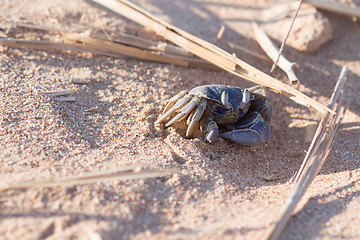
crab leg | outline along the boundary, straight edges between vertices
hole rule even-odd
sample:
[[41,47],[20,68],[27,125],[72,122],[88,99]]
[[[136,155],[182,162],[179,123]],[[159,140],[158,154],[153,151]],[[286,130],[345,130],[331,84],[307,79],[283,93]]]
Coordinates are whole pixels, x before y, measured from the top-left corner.
[[155,124],[162,122],[168,117],[178,110],[182,108],[191,98],[191,96],[187,95],[186,95],[178,101],[165,113],[156,121],[155,120]]
[[198,108],[195,109],[191,112],[187,118],[186,123],[187,126],[189,126],[194,115],[197,109]]
[[265,87],[261,85],[257,85],[249,88],[246,89],[248,90],[252,93],[256,93],[261,95],[265,97],[269,94],[268,93]]
[[205,137],[205,141],[207,141],[210,143],[214,143],[218,140],[219,134],[219,130],[217,125],[216,122],[211,119],[206,119],[202,124],[202,129],[206,131],[203,132],[206,132]]
[[170,99],[163,111],[163,114],[165,114],[174,104],[177,100],[181,98],[186,94],[188,93],[185,91],[181,91]]
[[188,114],[199,104],[200,100],[198,97],[195,97],[188,103],[184,106],[178,114],[167,123],[166,122],[165,127],[167,127],[171,125],[179,120]]
[[193,134],[196,128],[198,128],[199,124],[199,122],[203,114],[206,107],[206,101],[204,100],[202,100],[199,105],[193,113],[189,116],[188,120],[191,119],[188,122],[188,126],[186,134],[187,137],[192,137]]

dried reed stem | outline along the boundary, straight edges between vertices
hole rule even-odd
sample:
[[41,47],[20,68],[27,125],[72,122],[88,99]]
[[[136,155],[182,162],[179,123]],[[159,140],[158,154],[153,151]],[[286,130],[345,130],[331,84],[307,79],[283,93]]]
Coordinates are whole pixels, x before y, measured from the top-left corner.
[[[326,115],[321,121],[316,131],[312,141],[306,155],[304,160],[294,180],[295,184],[299,181],[300,177],[304,175],[304,171],[308,168],[309,164],[309,158],[318,150],[322,137],[325,133],[326,128],[326,122],[329,120],[327,119],[331,116],[326,117]],[[345,65],[342,69],[335,87],[330,99],[329,108],[333,109],[335,105],[339,98],[341,91],[343,88],[348,70],[348,69]]]
[[90,52],[94,53],[97,52],[92,49],[87,48],[82,45],[78,44],[57,43],[49,41],[43,40],[32,40],[20,39],[4,38],[0,38],[0,45],[11,47],[24,48],[30,48],[50,50],[67,50],[71,51]]
[[[193,55],[184,49],[177,46],[171,45],[161,41],[154,41],[147,39],[143,37],[133,35],[121,32],[115,32],[110,30],[104,29],[100,29],[101,33],[97,32],[98,30],[93,27],[89,26],[84,26],[80,25],[69,30],[65,30],[47,26],[42,26],[33,24],[15,23],[11,24],[22,28],[28,29],[32,29],[49,32],[54,32],[63,34],[70,33],[78,33],[85,31],[90,31],[91,28],[91,36],[101,39],[108,40],[119,43],[147,50],[162,52],[168,54],[176,55],[184,57],[190,57]],[[110,39],[108,32],[115,36]],[[104,33],[106,37],[104,39]]]
[[360,7],[355,6],[351,6],[347,4],[342,3],[338,1],[320,0],[303,0],[305,4],[306,3],[309,4],[319,9],[330,11],[341,14],[350,16],[359,17],[360,17]]
[[277,58],[279,59],[278,60],[276,64],[287,74],[289,80],[292,85],[296,85],[300,83],[292,68],[294,64],[290,62],[281,54],[279,50],[273,43],[267,35],[264,30],[260,28],[256,22],[253,22],[252,25],[253,28],[255,33],[256,39],[261,47],[264,51],[274,62],[275,63]]
[[128,56],[145,60],[155,61],[187,67],[195,67],[213,70],[218,70],[213,65],[199,59],[194,59],[194,58],[171,55],[163,55],[151,52],[134,47],[132,47],[118,43],[114,43],[110,41],[94,38],[82,36],[78,33],[68,33],[67,36],[78,36],[77,40],[88,40],[86,46],[85,44],[71,43],[73,44],[53,42],[45,40],[34,40],[18,39],[0,38],[0,45],[11,47],[26,48],[32,48],[46,50],[63,50],[83,52],[90,52],[90,53],[116,57],[121,57]]
[[128,56],[135,57],[146,60],[170,63],[177,65],[188,67],[188,62],[177,58],[173,58],[168,56],[161,55],[142,50],[138,48],[132,47],[118,43],[116,43],[109,41],[91,37],[84,34],[74,33],[65,33],[66,37],[74,41],[81,42],[92,46],[104,52],[111,52],[119,54],[124,54]]
[[[268,239],[275,240],[279,238],[297,205],[316,176],[319,172],[330,151],[344,114],[349,103],[345,103],[345,98],[342,89],[344,85],[344,82],[347,71],[347,67],[345,65],[342,69],[341,73],[330,100],[329,107],[337,112],[333,115],[327,113],[321,121],[301,167],[299,173],[296,177],[295,182],[295,186],[291,195],[289,196],[285,205],[281,210],[277,221],[274,222],[267,230],[262,239]],[[337,104],[336,110],[335,108],[335,104]]]

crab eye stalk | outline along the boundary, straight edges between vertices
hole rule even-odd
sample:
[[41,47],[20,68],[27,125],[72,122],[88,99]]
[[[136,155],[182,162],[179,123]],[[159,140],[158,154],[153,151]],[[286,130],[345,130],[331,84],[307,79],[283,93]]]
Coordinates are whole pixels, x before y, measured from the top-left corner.
[[239,109],[245,109],[249,107],[249,104],[252,99],[251,98],[251,93],[248,89],[244,89],[243,93],[242,94],[242,99],[238,106],[241,108]]
[[245,104],[249,103],[250,99],[250,95],[251,95],[249,91],[249,90],[246,89],[243,91],[242,102]]
[[221,96],[221,101],[224,106],[228,109],[232,109],[232,105],[230,104],[229,99],[227,88],[226,86],[225,89],[222,93]]

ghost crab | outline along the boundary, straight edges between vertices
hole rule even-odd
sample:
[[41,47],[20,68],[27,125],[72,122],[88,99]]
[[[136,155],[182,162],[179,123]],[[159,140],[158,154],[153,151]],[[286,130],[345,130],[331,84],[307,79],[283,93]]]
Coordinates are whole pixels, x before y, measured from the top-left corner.
[[245,89],[238,87],[222,85],[206,85],[193,88],[189,92],[185,91],[181,91],[170,99],[163,112],[163,115],[154,124],[163,122],[169,117],[177,113],[172,119],[165,124],[165,128],[179,121],[186,121],[188,127],[185,135],[191,139],[198,128],[205,133],[205,141],[212,143],[216,142],[220,138],[242,145],[251,146],[267,142],[271,134],[269,123],[271,119],[272,109],[271,105],[267,97],[267,92],[265,88],[261,86],[256,86]]

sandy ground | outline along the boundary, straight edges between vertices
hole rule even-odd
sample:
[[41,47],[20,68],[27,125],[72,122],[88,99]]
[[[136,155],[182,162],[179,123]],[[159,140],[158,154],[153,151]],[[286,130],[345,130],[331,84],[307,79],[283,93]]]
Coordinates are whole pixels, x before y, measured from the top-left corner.
[[[0,239],[237,239],[258,239],[276,218],[293,186],[290,180],[299,168],[309,144],[306,138],[306,129],[320,121],[321,115],[314,110],[300,106],[285,97],[274,93],[270,96],[273,108],[272,137],[267,144],[255,147],[242,147],[223,141],[210,146],[199,138],[185,140],[183,131],[154,124],[168,98],[180,91],[204,84],[218,83],[246,87],[252,84],[224,72],[192,69],[157,63],[82,54],[0,47],[0,180],[0,184],[85,174],[132,165],[139,165],[159,169],[176,168],[179,172],[168,178],[112,182],[64,187],[45,188],[13,193],[0,199]],[[349,19],[335,14],[326,13],[335,30],[333,40],[314,54],[300,53],[290,48],[285,49],[286,56],[298,64],[297,74],[302,83],[297,89],[326,105],[334,87],[342,65],[346,64],[350,70],[347,89],[353,99],[333,148],[323,168],[305,196],[310,200],[301,206],[290,220],[281,239],[359,239],[360,233],[360,142],[359,138],[360,104],[360,26]],[[138,0],[138,4],[175,25],[212,43],[221,25],[227,26],[220,46],[265,72],[269,72],[271,64],[231,49],[226,43],[232,42],[258,52],[262,52],[254,41],[250,23],[268,3],[241,0],[209,1],[188,0],[184,1]],[[0,18],[15,21],[23,21],[47,25],[79,23],[118,30],[127,22],[78,0],[35,1],[1,0]],[[35,95],[35,89],[43,90],[76,89],[76,102],[62,103],[48,97]],[[71,76],[89,74],[90,83],[83,85],[70,83]],[[276,70],[274,76],[286,82],[286,77],[280,70]]]

